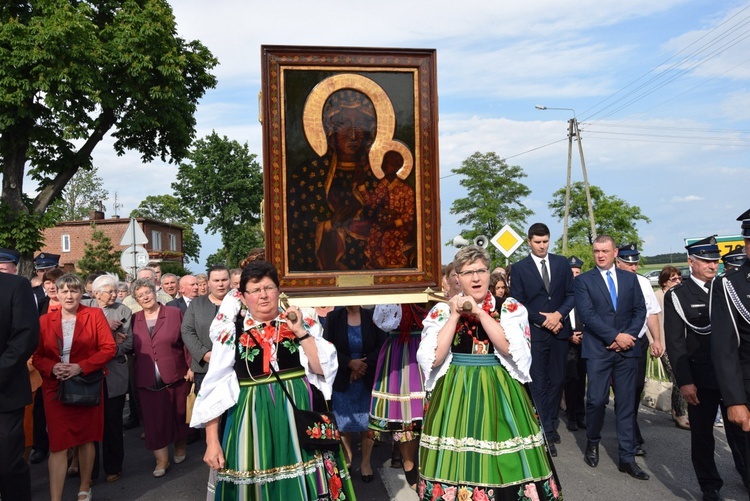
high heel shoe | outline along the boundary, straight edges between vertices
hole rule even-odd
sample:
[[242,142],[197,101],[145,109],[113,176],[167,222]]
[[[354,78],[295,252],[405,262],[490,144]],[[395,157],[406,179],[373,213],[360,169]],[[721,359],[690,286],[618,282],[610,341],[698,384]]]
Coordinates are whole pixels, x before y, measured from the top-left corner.
[[408,471],[404,470],[406,480],[410,487],[415,490],[417,484],[419,480],[419,473],[418,469],[415,465],[411,470]]
[[672,417],[674,421],[676,427],[687,430],[690,430],[690,426],[688,418],[686,415],[681,416],[677,416],[673,410],[672,412]]

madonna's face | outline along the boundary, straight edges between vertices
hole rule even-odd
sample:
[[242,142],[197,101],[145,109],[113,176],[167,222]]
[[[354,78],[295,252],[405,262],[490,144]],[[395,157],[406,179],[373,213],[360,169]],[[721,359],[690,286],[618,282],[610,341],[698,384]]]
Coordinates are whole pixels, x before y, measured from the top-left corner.
[[364,147],[373,119],[357,110],[345,108],[331,119],[331,123],[333,130],[333,145],[335,150],[340,156],[347,157],[351,157],[359,154]]

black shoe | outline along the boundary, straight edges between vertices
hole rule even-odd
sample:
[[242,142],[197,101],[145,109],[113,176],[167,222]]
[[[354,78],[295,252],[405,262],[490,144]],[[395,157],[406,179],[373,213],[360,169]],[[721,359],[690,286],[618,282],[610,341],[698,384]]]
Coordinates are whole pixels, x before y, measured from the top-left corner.
[[551,438],[550,441],[555,444],[560,444],[561,442],[561,438],[558,432],[556,431],[555,431],[551,434]]
[[594,444],[588,441],[584,455],[584,460],[589,466],[594,467],[598,466],[599,458],[599,451],[598,444]]
[[635,456],[645,456],[646,454],[646,452],[643,446],[641,445],[637,445],[635,453]]
[[139,420],[129,419],[125,421],[124,420],[123,427],[124,430],[128,430],[136,428],[140,426],[140,424]]
[[703,498],[702,496],[703,501],[723,501],[723,499],[719,492],[719,490],[713,490],[709,491],[704,491],[703,494]]
[[568,420],[566,426],[569,431],[577,431],[580,429],[579,428],[576,422],[572,420]]
[[361,475],[361,480],[365,483],[370,483],[372,482],[374,478],[373,474],[367,475],[363,475],[365,474]]
[[419,472],[417,466],[408,471],[404,471],[407,482],[411,487],[416,486],[419,480]]
[[636,479],[643,480],[648,480],[650,477],[639,467],[635,461],[626,463],[621,462],[618,467],[619,471],[628,473],[632,477]]
[[34,449],[30,455],[29,460],[30,464],[40,464],[46,459],[50,452]]
[[576,422],[577,426],[581,429],[586,429],[586,423],[584,418],[579,418],[581,419],[577,419]]
[[557,451],[555,446],[552,442],[548,442],[548,446],[549,452],[551,457],[557,457]]

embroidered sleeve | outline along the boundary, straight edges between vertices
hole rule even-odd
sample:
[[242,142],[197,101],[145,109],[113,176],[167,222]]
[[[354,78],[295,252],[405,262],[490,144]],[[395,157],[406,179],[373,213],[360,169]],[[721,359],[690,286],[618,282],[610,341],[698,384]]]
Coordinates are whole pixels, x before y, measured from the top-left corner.
[[335,348],[333,344],[327,341],[322,337],[323,329],[318,319],[317,313],[311,308],[302,308],[303,324],[307,332],[314,338],[318,354],[319,362],[323,370],[323,375],[314,374],[310,371],[309,362],[303,346],[300,344],[300,362],[304,368],[309,381],[322,392],[327,401],[331,398],[333,384],[338,368],[338,360]]
[[529,373],[531,364],[530,341],[530,330],[527,309],[514,298],[509,298],[502,304],[500,322],[509,345],[509,355],[504,355],[495,349],[495,355],[511,376],[522,383],[527,383],[531,381]]
[[419,346],[417,354],[417,360],[425,376],[425,381],[424,386],[427,391],[431,391],[434,387],[438,379],[445,375],[449,367],[452,360],[452,353],[450,349],[442,364],[437,367],[433,367],[436,357],[435,353],[437,348],[438,333],[450,316],[450,306],[446,303],[438,303],[431,310],[423,322],[422,339]]
[[373,314],[373,321],[377,327],[386,332],[395,331],[399,326],[401,321],[402,313],[401,305],[397,304],[387,304],[383,305],[376,305]]
[[208,370],[196,399],[191,420],[190,426],[194,428],[204,428],[208,422],[222,414],[237,403],[239,394],[239,384],[234,370],[235,352],[235,319],[240,310],[241,304],[238,293],[231,291],[223,300],[218,313],[210,325],[209,335],[212,341],[211,359]]

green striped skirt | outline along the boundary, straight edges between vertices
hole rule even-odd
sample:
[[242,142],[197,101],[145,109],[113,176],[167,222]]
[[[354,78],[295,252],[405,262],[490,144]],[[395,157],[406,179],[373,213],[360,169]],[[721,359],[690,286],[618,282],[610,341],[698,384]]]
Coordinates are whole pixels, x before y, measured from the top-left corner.
[[[258,501],[273,500],[355,500],[354,492],[341,448],[336,453],[325,451],[311,451],[301,448],[298,442],[292,407],[276,379],[272,376],[240,381],[240,393],[238,402],[228,413],[222,442],[225,458],[225,468],[218,473],[215,500],[253,500]],[[312,389],[302,370],[279,374],[283,383],[299,408],[306,410],[311,408]]]
[[561,500],[562,496],[552,472],[551,463],[536,414],[526,389],[508,374],[494,355],[453,354],[453,360],[445,376],[438,380],[428,402],[420,443],[420,480],[418,488],[420,500],[464,499],[479,500]]

